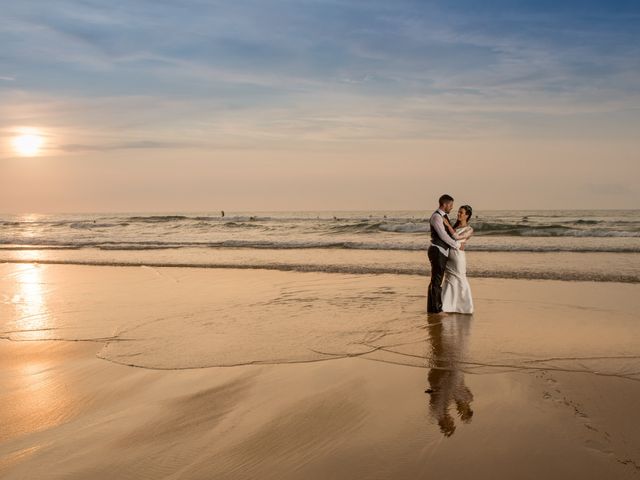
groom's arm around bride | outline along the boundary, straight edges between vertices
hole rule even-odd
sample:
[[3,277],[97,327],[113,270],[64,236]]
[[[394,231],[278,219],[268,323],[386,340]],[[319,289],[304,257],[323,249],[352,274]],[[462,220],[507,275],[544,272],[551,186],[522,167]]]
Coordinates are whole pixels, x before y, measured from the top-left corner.
[[438,313],[442,312],[442,282],[450,249],[460,249],[460,243],[445,229],[445,222],[448,222],[447,214],[453,209],[454,198],[446,194],[440,197],[439,202],[439,207],[432,215],[430,220],[431,243],[428,249],[428,256],[431,266],[431,279],[428,290],[428,302],[427,309],[429,313]]

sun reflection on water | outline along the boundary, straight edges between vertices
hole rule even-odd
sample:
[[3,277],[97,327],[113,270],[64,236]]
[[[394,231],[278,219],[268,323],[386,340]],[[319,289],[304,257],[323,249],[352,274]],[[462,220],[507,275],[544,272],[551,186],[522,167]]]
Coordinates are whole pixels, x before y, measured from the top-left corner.
[[37,262],[45,259],[46,258],[42,251],[36,250],[18,250],[13,253],[13,257],[17,260],[29,263],[33,262]]
[[44,294],[42,274],[42,266],[35,264],[29,264],[17,273],[16,280],[16,291],[12,298],[12,302],[15,306],[16,310],[16,329],[20,330],[37,331],[49,327],[49,319],[48,310]]
[[[5,440],[52,428],[66,421],[78,411],[79,399],[69,384],[69,377],[64,368],[69,357],[70,347],[63,342],[57,342],[53,345],[39,341],[48,339],[48,329],[53,327],[52,308],[49,293],[47,267],[34,263],[24,263],[10,266],[0,285],[4,287],[2,312],[8,311],[10,320],[1,327],[12,341],[6,346],[12,361],[7,362],[5,374],[0,375],[0,391],[3,397],[3,406],[0,410],[0,443]],[[0,462],[0,470],[13,461],[3,458]]]

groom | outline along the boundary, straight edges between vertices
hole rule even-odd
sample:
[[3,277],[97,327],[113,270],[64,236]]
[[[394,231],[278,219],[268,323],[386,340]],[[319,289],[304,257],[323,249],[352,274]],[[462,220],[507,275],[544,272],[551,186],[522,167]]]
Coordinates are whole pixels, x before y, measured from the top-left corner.
[[432,215],[430,220],[431,243],[428,249],[428,256],[431,266],[431,279],[428,290],[428,302],[427,309],[428,313],[442,313],[442,283],[450,248],[456,249],[460,249],[460,243],[453,238],[445,227],[445,222],[450,224],[447,214],[453,209],[453,204],[454,200],[450,195],[444,194],[439,199],[439,207]]

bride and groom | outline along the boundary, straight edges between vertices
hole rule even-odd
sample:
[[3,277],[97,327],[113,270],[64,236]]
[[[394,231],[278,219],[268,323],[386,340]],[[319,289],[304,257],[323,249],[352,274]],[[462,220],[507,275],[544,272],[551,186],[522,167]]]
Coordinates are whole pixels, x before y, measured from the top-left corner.
[[431,243],[428,249],[428,256],[431,266],[431,279],[428,290],[428,312],[436,314],[446,312],[452,312],[468,314],[473,313],[473,303],[470,286],[466,276],[466,255],[464,250],[467,242],[473,234],[473,229],[469,224],[472,214],[472,208],[468,205],[463,205],[458,211],[456,224],[452,226],[447,215],[453,210],[454,199],[449,195],[445,194],[439,198],[439,207],[432,215],[430,220]]

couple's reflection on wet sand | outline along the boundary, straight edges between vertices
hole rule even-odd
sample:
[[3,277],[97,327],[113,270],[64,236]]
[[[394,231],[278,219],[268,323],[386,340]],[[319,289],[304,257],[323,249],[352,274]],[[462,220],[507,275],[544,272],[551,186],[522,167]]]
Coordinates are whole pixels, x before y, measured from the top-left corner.
[[473,412],[471,405],[473,395],[465,383],[465,375],[461,368],[460,361],[464,360],[472,319],[472,315],[450,314],[444,317],[429,317],[428,321],[429,341],[431,349],[431,359],[429,364],[428,385],[426,392],[429,396],[429,405],[430,413],[439,426],[442,433],[447,437],[452,436],[456,429],[456,422],[454,415],[459,416],[459,422],[468,423],[472,420]]

